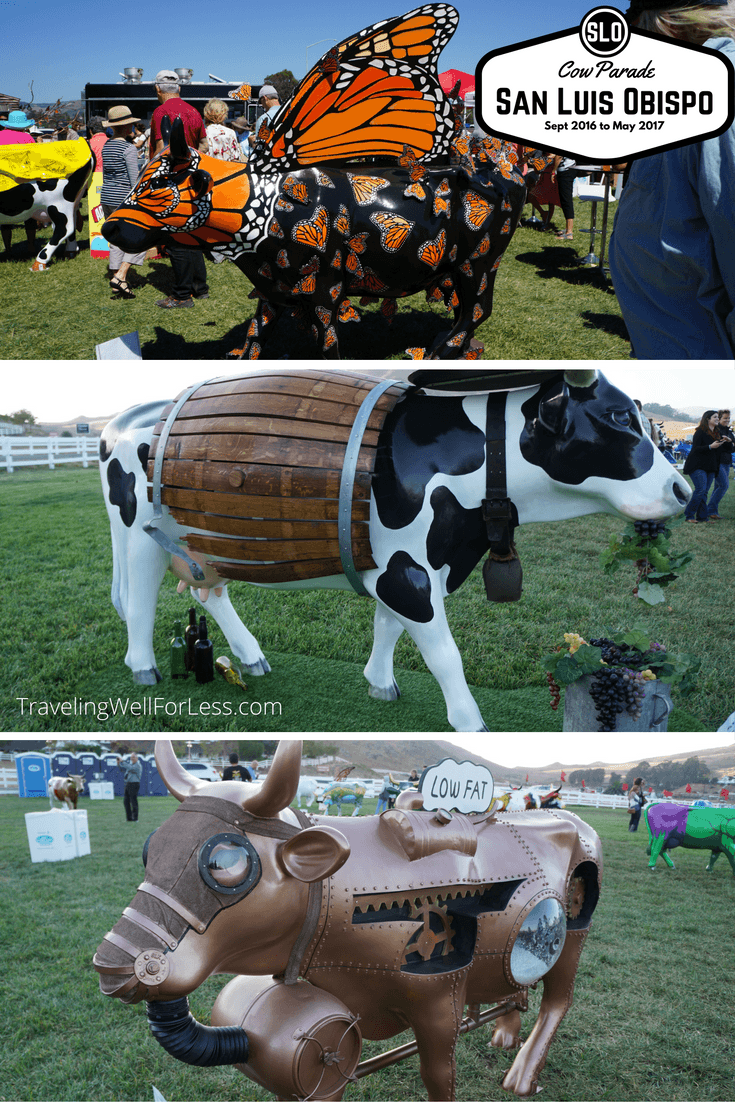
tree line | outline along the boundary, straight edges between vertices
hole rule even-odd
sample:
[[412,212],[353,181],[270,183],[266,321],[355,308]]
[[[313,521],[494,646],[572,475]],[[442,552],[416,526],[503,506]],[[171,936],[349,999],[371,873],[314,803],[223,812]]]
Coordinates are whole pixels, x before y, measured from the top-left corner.
[[[666,788],[670,790],[690,784],[702,784],[717,783],[717,779],[712,774],[710,767],[696,756],[692,756],[683,761],[674,761],[670,760],[654,765],[645,760],[629,770],[624,776],[620,773],[612,772],[607,780],[607,784],[603,791],[607,794],[620,794],[623,790],[623,784],[631,786],[635,778],[641,776],[647,784],[656,789]],[[572,786],[581,786],[583,781],[586,788],[599,788],[606,784],[606,773],[605,768],[578,769],[568,775],[566,783]]]

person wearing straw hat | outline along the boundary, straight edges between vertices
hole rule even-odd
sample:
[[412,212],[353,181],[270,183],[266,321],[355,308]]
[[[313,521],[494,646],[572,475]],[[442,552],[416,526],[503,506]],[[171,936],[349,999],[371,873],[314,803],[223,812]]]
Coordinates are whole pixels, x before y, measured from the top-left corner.
[[[7,119],[0,120],[0,147],[5,145],[34,144],[34,139],[28,129],[34,125],[35,120],[27,117],[22,110],[14,110],[8,113]],[[32,217],[24,222],[28,249],[32,254],[35,244],[37,222]],[[5,223],[0,229],[5,254],[9,255],[11,250],[13,225]]]
[[[100,197],[105,219],[121,205],[138,179],[138,164],[136,148],[129,139],[133,132],[134,124],[141,121],[133,115],[127,105],[119,105],[109,108],[107,119],[103,120],[103,126],[111,128],[114,135],[101,148],[103,178]],[[114,297],[120,299],[131,299],[135,297],[127,281],[127,275],[131,265],[142,265],[146,258],[146,251],[136,254],[123,253],[117,246],[110,245],[109,262],[110,285]]]
[[249,137],[251,130],[250,126],[245,116],[241,116],[233,120],[231,124],[237,135],[241,151],[242,160],[247,161],[250,150]]
[[[631,340],[632,354],[639,359],[734,359],[735,350],[735,125],[722,134],[634,161],[620,199],[610,244],[609,259],[614,288]],[[636,28],[715,50],[735,63],[735,0],[632,0],[625,18]]]

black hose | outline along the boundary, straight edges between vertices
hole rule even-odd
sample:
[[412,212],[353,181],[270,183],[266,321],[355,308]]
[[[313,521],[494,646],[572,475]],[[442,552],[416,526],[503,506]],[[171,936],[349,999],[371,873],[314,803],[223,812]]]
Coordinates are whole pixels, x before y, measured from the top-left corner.
[[236,1026],[216,1027],[202,1025],[190,1013],[188,1000],[185,996],[175,1000],[147,1003],[147,1015],[150,1029],[154,1037],[169,1054],[185,1063],[196,1066],[207,1067],[247,1062],[249,1052],[248,1035],[242,1028]]

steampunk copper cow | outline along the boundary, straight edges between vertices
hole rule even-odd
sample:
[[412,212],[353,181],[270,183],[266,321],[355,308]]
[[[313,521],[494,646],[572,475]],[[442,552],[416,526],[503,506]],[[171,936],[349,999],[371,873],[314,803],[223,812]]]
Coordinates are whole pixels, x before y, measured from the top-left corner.
[[[231,1063],[282,1098],[341,1099],[348,1081],[405,1055],[403,1048],[358,1065],[361,1036],[383,1040],[409,1027],[414,1031],[422,1078],[430,1100],[455,1098],[455,1047],[460,1034],[489,1019],[498,1019],[491,1044],[508,1049],[516,1048],[529,985],[544,980],[539,1017],[502,1083],[519,1097],[535,1093],[550,1044],[570,1005],[579,960],[597,902],[601,879],[601,851],[596,833],[573,814],[561,811],[467,814],[423,811],[421,793],[401,793],[396,808],[379,816],[343,819],[338,830],[324,818],[288,808],[298,789],[301,742],[280,742],[272,768],[261,786],[223,781],[204,785],[179,765],[170,742],[159,740],[155,751],[159,772],[181,807],[145,843],[146,874],[131,905],[101,943],[94,958],[103,993],[132,1004],[146,1000],[152,1033],[172,1056],[200,1066]],[[189,1013],[187,996],[212,973],[236,973],[217,999],[210,1028],[198,1024]],[[497,1004],[480,1014],[480,1003]]]
[[526,186],[509,143],[478,142],[476,156],[437,78],[437,57],[456,29],[459,16],[451,5],[435,2],[370,27],[336,45],[309,73],[269,125],[264,123],[247,166],[222,162],[188,148],[180,119],[173,124],[169,147],[151,161],[127,199],[103,225],[105,239],[135,253],[167,240],[233,261],[255,286],[259,300],[241,356],[259,358],[282,310],[298,308],[311,328],[320,356],[339,357],[338,323],[360,320],[350,296],[382,302],[389,318],[398,298],[424,291],[430,301],[444,302],[454,313],[454,323],[426,349],[409,350],[417,358],[476,358],[482,346],[473,340],[474,329],[490,316],[496,271],[525,203]]

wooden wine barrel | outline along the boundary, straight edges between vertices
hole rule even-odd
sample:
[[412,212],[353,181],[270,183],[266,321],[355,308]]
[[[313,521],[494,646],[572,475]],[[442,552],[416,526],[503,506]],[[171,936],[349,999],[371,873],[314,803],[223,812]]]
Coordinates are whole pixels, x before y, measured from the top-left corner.
[[[333,370],[275,369],[214,380],[194,389],[169,426],[161,472],[161,499],[178,523],[191,531],[185,539],[189,550],[204,555],[222,577],[253,582],[284,582],[343,574],[338,525],[340,485],[346,450],[360,406],[381,380],[361,372]],[[375,568],[369,537],[369,496],[379,434],[387,416],[405,389],[392,384],[378,399],[367,420],[358,451],[352,492],[351,549],[355,572]],[[185,390],[164,411],[155,429],[148,462],[149,500],[153,500],[154,460],[166,423]]]

